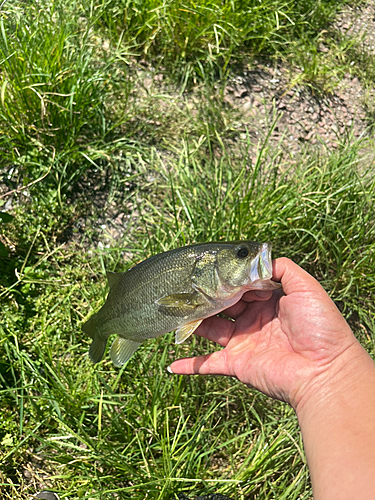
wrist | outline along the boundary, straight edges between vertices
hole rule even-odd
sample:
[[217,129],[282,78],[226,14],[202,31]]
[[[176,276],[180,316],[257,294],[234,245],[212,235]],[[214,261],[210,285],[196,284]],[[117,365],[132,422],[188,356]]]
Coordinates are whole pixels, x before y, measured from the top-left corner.
[[313,488],[314,500],[329,500],[333,499],[351,500],[356,497],[365,500],[373,499],[375,485],[374,471],[375,463],[375,424],[374,420],[375,408],[375,363],[359,343],[355,343],[336,359],[327,370],[319,375],[295,408],[299,421]]
[[301,427],[306,419],[317,418],[321,413],[325,418],[331,410],[335,413],[339,407],[346,407],[346,402],[351,406],[355,405],[355,398],[360,395],[362,390],[366,394],[367,386],[374,387],[375,381],[375,364],[369,355],[356,339],[351,345],[318,373],[304,388],[301,394],[297,397],[292,405],[298,417]]

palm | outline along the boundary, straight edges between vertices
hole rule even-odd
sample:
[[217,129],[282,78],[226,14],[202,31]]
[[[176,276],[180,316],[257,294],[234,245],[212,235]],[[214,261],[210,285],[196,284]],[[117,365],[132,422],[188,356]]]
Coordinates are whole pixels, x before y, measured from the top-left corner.
[[[298,390],[302,379],[314,376],[319,368],[320,364],[326,362],[324,345],[326,337],[310,335],[321,319],[313,315],[315,300],[314,296],[309,298],[310,308],[310,314],[306,314],[306,308],[299,307],[299,302],[306,301],[306,297],[290,296],[283,296],[279,293],[274,293],[273,297],[265,302],[253,302],[238,306],[244,309],[235,319],[233,333],[226,344],[225,351],[229,374],[233,375],[245,383],[255,387],[263,392],[279,399],[287,400],[291,388],[293,392]],[[293,331],[293,327],[296,323],[300,325],[297,336]]]
[[204,321],[196,333],[223,346],[223,350],[202,356],[178,361],[173,364],[173,372],[178,373],[220,374],[233,376],[271,396],[286,401],[293,399],[302,387],[307,384],[345,348],[352,339],[349,327],[323,289],[313,278],[301,270],[304,274],[305,281],[283,279],[284,295],[281,291],[274,292],[269,300],[257,299],[254,292],[248,292],[242,300],[224,312],[235,321],[223,318],[213,317]]

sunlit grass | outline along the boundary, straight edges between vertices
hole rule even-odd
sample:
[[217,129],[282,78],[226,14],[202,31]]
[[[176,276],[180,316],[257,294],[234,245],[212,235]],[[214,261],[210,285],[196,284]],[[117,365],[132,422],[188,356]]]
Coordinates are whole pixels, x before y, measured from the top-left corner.
[[120,52],[113,46],[104,51],[93,31],[94,16],[79,19],[80,10],[73,2],[67,10],[62,3],[50,1],[42,9],[32,4],[27,8],[21,3],[0,19],[1,96],[0,113],[1,148],[3,152],[1,162],[3,167],[10,163],[17,164],[22,171],[24,181],[36,179],[46,173],[50,173],[44,183],[53,183],[61,193],[77,180],[88,167],[106,158],[106,147],[113,124],[106,110],[106,101],[109,93],[114,94],[120,87],[125,105],[128,91],[126,84],[119,84],[118,74],[124,71]]
[[242,0],[226,1],[206,0],[199,2],[175,0],[119,1],[110,0],[102,4],[106,6],[100,21],[112,32],[122,33],[125,41],[135,46],[138,53],[153,64],[170,72],[184,85],[201,80],[215,79],[224,76],[229,66],[255,56],[264,56],[287,57],[292,54],[304,53],[306,48],[299,47],[302,41],[312,40],[319,35],[334,17],[339,7],[346,2],[315,1],[307,0],[296,2],[273,0]]

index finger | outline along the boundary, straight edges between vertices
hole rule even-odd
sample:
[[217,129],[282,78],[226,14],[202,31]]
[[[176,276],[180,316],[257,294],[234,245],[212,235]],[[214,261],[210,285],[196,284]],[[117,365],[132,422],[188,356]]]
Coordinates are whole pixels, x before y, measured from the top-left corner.
[[248,308],[248,304],[252,302],[258,302],[265,301],[269,300],[272,296],[273,292],[272,290],[258,290],[253,290],[245,292],[241,299],[237,303],[221,312],[226,316],[235,319],[239,316]]

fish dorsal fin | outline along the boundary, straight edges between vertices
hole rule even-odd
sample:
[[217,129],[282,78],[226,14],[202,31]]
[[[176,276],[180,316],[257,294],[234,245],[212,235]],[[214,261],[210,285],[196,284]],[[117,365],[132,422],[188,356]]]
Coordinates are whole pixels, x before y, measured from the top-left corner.
[[110,291],[118,282],[123,274],[124,273],[112,272],[107,271],[106,274],[107,279],[108,281]]
[[175,342],[176,344],[180,344],[184,342],[190,335],[194,333],[194,332],[202,322],[204,320],[197,320],[199,321],[192,322],[178,328],[175,335]]
[[113,343],[110,350],[110,355],[113,362],[116,367],[119,367],[125,364],[129,360],[141,343],[142,342],[137,342],[127,339],[121,337],[117,337]]

